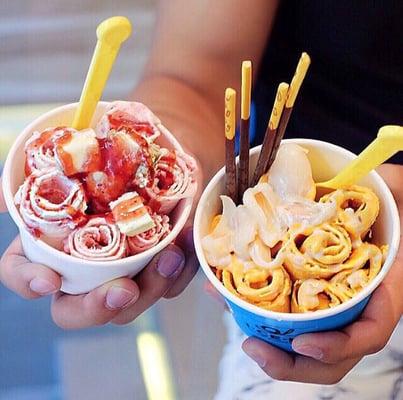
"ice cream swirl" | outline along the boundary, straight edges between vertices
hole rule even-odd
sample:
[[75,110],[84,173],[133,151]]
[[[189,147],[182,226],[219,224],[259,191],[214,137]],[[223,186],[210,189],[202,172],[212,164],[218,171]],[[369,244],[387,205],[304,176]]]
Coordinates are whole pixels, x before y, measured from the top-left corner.
[[79,225],[85,222],[87,218],[84,213],[87,207],[84,190],[81,183],[75,179],[69,179],[60,171],[52,168],[51,170],[35,171],[27,178],[17,193],[15,201],[20,207],[20,213],[26,225],[37,233],[56,239],[65,237]]
[[64,244],[64,251],[72,256],[91,261],[110,261],[119,259],[125,257],[127,249],[126,236],[120,232],[116,224],[109,222],[104,218],[96,217],[89,220],[87,224],[77,229],[70,234]]
[[[369,233],[379,213],[379,199],[371,189],[357,185],[337,190],[315,199],[316,192],[306,152],[297,145],[281,147],[276,160],[269,172],[263,176],[255,187],[247,189],[243,196],[243,204],[237,205],[227,196],[221,196],[223,206],[221,214],[215,216],[210,226],[210,230],[202,239],[202,245],[206,259],[218,278],[229,291],[248,302],[269,310],[290,312],[285,305],[291,303],[291,312],[310,312],[333,307],[351,299],[374,279],[380,271],[387,249],[367,242],[371,239]],[[273,303],[273,293],[281,293],[281,307]]]

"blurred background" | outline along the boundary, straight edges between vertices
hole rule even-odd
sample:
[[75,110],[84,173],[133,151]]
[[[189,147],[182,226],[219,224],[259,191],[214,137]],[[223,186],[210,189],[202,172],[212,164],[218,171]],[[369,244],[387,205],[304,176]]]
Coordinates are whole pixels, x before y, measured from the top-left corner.
[[[124,327],[108,326],[78,331],[64,331],[55,326],[50,317],[48,299],[32,301],[22,300],[0,285],[0,400],[131,400],[212,399],[217,385],[217,368],[225,338],[221,308],[203,292],[203,276],[199,274],[181,297],[168,301],[161,301],[136,321]],[[95,28],[102,20],[113,15],[126,15],[133,23],[133,35],[123,46],[109,81],[103,98],[107,100],[126,99],[139,78],[151,44],[155,17],[156,0],[72,0],[67,2],[59,0],[0,0],[0,170],[8,149],[15,137],[25,125],[37,116],[61,103],[77,101],[82,87],[95,43]],[[0,255],[16,234],[16,228],[8,215],[0,215]]]

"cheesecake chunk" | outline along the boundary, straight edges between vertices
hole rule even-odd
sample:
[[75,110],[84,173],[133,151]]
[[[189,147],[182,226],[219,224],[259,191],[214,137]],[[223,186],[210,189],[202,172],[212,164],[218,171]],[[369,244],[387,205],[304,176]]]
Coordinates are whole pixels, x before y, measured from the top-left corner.
[[140,196],[135,192],[128,192],[119,197],[116,201],[111,201],[109,205],[116,223],[119,227],[120,231],[128,236],[134,236],[153,228],[155,224],[147,209],[144,205]]
[[92,129],[86,129],[81,131],[67,132],[62,136],[55,140],[55,153],[57,160],[61,167],[65,175],[70,176],[80,173],[89,173],[102,169],[102,164],[101,149],[94,130]]

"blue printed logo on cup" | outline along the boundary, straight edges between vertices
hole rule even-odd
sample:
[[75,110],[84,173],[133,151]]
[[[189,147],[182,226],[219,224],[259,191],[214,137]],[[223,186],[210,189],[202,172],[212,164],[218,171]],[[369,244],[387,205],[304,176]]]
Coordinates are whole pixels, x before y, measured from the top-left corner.
[[242,331],[248,336],[254,336],[284,350],[292,352],[291,342],[296,336],[307,333],[339,329],[345,326],[356,320],[365,307],[369,300],[370,295],[352,307],[338,314],[318,319],[295,321],[272,319],[258,315],[244,309],[227,299],[226,300],[235,320]]

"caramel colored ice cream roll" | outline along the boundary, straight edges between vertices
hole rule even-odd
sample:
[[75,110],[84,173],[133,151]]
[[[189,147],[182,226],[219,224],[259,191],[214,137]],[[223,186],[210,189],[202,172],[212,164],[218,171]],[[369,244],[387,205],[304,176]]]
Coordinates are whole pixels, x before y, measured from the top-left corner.
[[334,223],[325,223],[317,227],[310,227],[301,231],[297,228],[296,232],[291,231],[285,245],[287,248],[284,264],[287,270],[295,280],[302,280],[311,278],[324,279],[329,278],[338,272],[349,267],[344,265],[350,256],[352,249],[351,241],[348,232],[341,226]]
[[371,282],[379,272],[381,268],[383,255],[381,250],[376,246],[368,243],[364,243],[354,251],[348,263],[349,269],[340,272],[333,277],[330,282],[336,289],[336,290],[346,294],[351,297],[352,297]]
[[322,197],[319,202],[327,202],[332,201],[336,202],[337,210],[337,221],[342,224],[352,237],[354,247],[358,246],[373,225],[379,213],[379,200],[375,193],[370,188],[355,185],[347,189],[340,189]]
[[290,311],[291,280],[285,269],[281,267],[272,270],[256,267],[245,270],[244,264],[235,257],[233,257],[230,267],[221,271],[218,273],[225,287],[234,294],[250,303],[271,311],[286,312]]
[[291,309],[293,313],[301,313],[327,309],[338,305],[342,303],[342,300],[333,292],[331,284],[327,280],[321,279],[308,279],[303,281],[299,280],[294,283],[291,304]]

